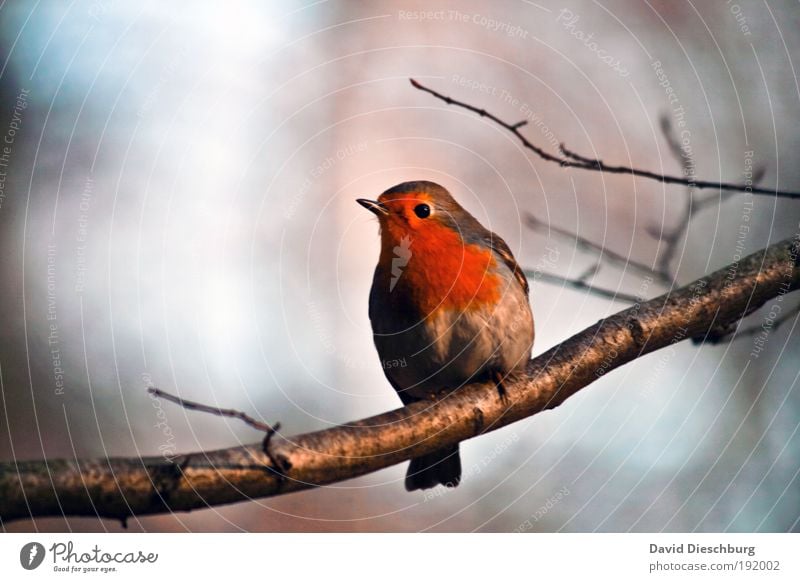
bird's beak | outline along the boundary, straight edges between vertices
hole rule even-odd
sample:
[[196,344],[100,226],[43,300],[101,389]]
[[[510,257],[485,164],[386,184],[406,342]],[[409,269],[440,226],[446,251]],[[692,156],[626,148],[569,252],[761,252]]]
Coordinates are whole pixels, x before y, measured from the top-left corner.
[[377,201],[370,200],[366,199],[357,199],[357,202],[364,207],[378,216],[383,215],[387,215],[389,212],[385,205]]

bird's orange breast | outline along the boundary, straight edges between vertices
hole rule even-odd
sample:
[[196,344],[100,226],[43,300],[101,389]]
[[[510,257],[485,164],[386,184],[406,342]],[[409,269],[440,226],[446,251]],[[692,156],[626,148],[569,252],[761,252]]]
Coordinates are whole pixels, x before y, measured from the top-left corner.
[[382,233],[382,261],[384,265],[393,265],[392,276],[398,278],[393,292],[410,294],[424,315],[429,315],[440,309],[455,309],[463,311],[479,309],[488,304],[496,304],[500,297],[501,278],[495,271],[497,263],[491,250],[482,248],[477,245],[464,243],[458,233],[443,226],[432,224],[413,232],[387,224]]

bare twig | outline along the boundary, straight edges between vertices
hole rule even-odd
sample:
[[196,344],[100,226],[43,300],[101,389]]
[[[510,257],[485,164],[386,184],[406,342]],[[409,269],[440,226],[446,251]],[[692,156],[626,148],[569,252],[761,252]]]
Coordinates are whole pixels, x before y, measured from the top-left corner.
[[672,125],[667,115],[661,115],[660,122],[662,132],[673,156],[681,166],[685,175],[689,181],[686,188],[686,199],[682,218],[670,232],[664,232],[654,227],[647,229],[648,233],[661,243],[665,243],[664,250],[660,254],[658,261],[658,270],[665,276],[675,280],[671,270],[671,265],[680,243],[688,229],[691,220],[698,209],[696,202],[694,185],[695,181],[694,161],[689,153],[682,148],[678,139],[673,130]]
[[173,395],[155,387],[148,387],[148,392],[160,398],[177,404],[186,409],[202,412],[225,417],[235,418],[244,422],[249,426],[255,429],[269,434],[273,434],[280,429],[280,423],[276,423],[272,426],[266,423],[259,421],[240,411],[232,409],[225,409],[211,406],[188,400]]
[[[671,271],[671,263],[692,219],[696,213],[712,204],[718,204],[733,196],[736,192],[723,192],[700,198],[690,184],[686,187],[686,205],[681,219],[672,230],[665,232],[655,226],[647,227],[646,232],[652,237],[664,243],[664,250],[660,251],[657,266],[650,266],[610,250],[569,230],[545,223],[530,213],[526,215],[527,225],[533,230],[548,234],[553,232],[565,239],[575,243],[581,248],[593,252],[598,256],[599,262],[590,266],[577,280],[550,274],[542,277],[545,282],[562,285],[567,284],[602,297],[615,298],[625,301],[631,301],[631,296],[617,293],[604,289],[585,285],[586,281],[599,270],[603,262],[614,264],[624,268],[630,268],[657,281],[666,287],[676,285],[675,278]],[[689,182],[693,184],[694,167],[692,158],[684,153],[667,116],[661,116],[661,127],[671,153],[683,168],[685,175],[690,177]],[[753,185],[764,177],[764,167],[755,170],[752,181]],[[565,155],[574,156],[568,150]]]
[[724,344],[732,341],[755,336],[758,334],[765,334],[774,332],[786,322],[797,318],[800,313],[800,308],[796,308],[791,311],[773,320],[768,324],[755,325],[739,330],[744,322],[740,321],[735,324],[730,326],[728,330],[714,335],[710,335],[708,339],[709,343],[718,344]]
[[[657,241],[664,244],[663,250],[659,254],[657,271],[663,276],[674,281],[675,276],[672,272],[672,263],[678,251],[679,245],[686,235],[692,220],[699,211],[713,204],[717,205],[734,196],[736,192],[721,192],[700,198],[695,188],[695,167],[693,158],[681,145],[668,116],[663,114],[660,119],[660,126],[670,151],[675,159],[681,166],[685,175],[689,181],[685,190],[686,196],[686,201],[681,219],[677,222],[674,228],[666,232],[654,226],[647,228],[646,232]],[[764,177],[764,168],[755,169],[750,186],[759,182]]]
[[577,290],[585,291],[593,295],[604,298],[619,301],[625,303],[636,303],[641,299],[632,295],[592,285],[586,282],[582,279],[576,279],[564,277],[552,273],[536,270],[526,270],[523,271],[529,279],[538,280],[555,285],[567,286]]
[[693,182],[694,175],[693,169],[693,160],[686,150],[682,147],[678,138],[674,131],[669,117],[666,113],[662,113],[659,118],[660,126],[662,133],[673,156],[678,162],[684,171],[684,176],[691,177]]
[[741,192],[747,191],[754,194],[796,199],[800,199],[800,192],[785,191],[774,189],[753,187],[737,184],[708,181],[692,181],[682,177],[665,175],[645,170],[624,166],[617,166],[609,165],[599,159],[591,159],[578,154],[568,149],[562,144],[560,149],[564,157],[552,155],[530,141],[520,132],[520,128],[524,126],[523,122],[509,123],[504,121],[486,110],[452,98],[444,95],[423,85],[414,79],[410,79],[411,84],[417,89],[428,93],[449,105],[454,105],[468,110],[487,118],[509,131],[516,136],[525,148],[531,150],[543,160],[557,163],[563,167],[568,167],[617,174],[625,174],[652,179],[667,184],[680,184],[686,186],[690,185],[699,189],[711,188],[721,190]]
[[628,174],[640,177],[649,178],[663,183],[689,186],[699,189],[715,189],[733,192],[746,192],[756,195],[762,195],[793,199],[800,199],[800,192],[763,188],[741,184],[735,184],[701,180],[691,181],[685,178],[665,175],[654,172],[623,166],[612,166],[605,164],[602,160],[587,158],[568,150],[561,143],[560,148],[563,154],[575,162],[561,165],[616,174]]
[[253,428],[266,434],[262,442],[263,451],[271,461],[269,469],[276,469],[280,479],[284,477],[282,460],[271,452],[270,445],[272,437],[280,428],[279,422],[272,425],[259,421],[241,411],[210,406],[173,395],[155,387],[148,387],[148,392],[162,399],[175,403],[188,410],[197,411],[225,417],[234,418],[242,421]]
[[528,226],[532,229],[544,233],[554,232],[567,240],[577,243],[579,247],[596,253],[600,259],[617,265],[624,268],[631,268],[642,274],[652,277],[665,285],[672,285],[672,279],[651,267],[608,249],[601,245],[566,229],[543,222],[532,214],[528,213],[525,218]]
[[591,265],[582,272],[577,278],[578,282],[584,283],[594,276],[599,271],[601,267],[601,262],[596,263]]
[[[687,338],[704,337],[712,327],[730,325],[775,297],[800,288],[800,234],[742,259],[732,272],[730,265],[688,286],[640,304],[602,320],[529,362],[526,373],[505,383],[509,405],[496,398],[496,384],[470,384],[438,400],[415,402],[404,408],[345,425],[281,440],[275,447],[287,463],[287,481],[263,471],[271,462],[259,444],[191,454],[166,461],[163,457],[0,462],[0,521],[42,516],[80,515],[121,519],[127,516],[190,510],[290,492],[357,477],[489,432],[563,403],[569,397],[619,366]],[[167,499],[162,498],[151,477],[175,463],[182,467],[180,480],[171,482]]]

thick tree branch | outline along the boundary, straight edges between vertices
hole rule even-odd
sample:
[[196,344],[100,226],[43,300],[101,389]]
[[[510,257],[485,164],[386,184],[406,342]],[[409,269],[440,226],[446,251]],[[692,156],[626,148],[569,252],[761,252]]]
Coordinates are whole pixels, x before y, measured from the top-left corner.
[[410,79],[412,86],[417,89],[428,93],[449,105],[454,105],[473,112],[488,119],[512,133],[526,149],[532,151],[545,161],[557,163],[563,167],[568,167],[617,174],[626,174],[651,179],[668,184],[678,184],[699,189],[711,188],[725,191],[748,192],[755,194],[795,199],[800,199],[800,192],[784,191],[747,185],[698,180],[682,177],[666,175],[651,171],[624,166],[606,164],[603,160],[588,158],[570,150],[562,143],[560,149],[563,156],[556,156],[549,153],[529,140],[519,130],[526,125],[525,121],[514,123],[504,121],[493,114],[485,110],[442,94],[423,85],[414,79]]
[[347,425],[280,440],[273,439],[272,449],[287,472],[285,481],[274,473],[260,444],[190,454],[171,459],[161,457],[82,460],[49,460],[0,463],[0,518],[5,521],[36,516],[82,515],[124,519],[128,516],[190,510],[289,492],[353,478],[488,432],[556,406],[609,371],[650,352],[688,338],[703,338],[713,329],[729,326],[770,300],[800,287],[800,235],[773,245],[688,286],[643,303],[602,320],[531,361],[525,376],[506,383],[508,407],[497,396],[494,385],[469,385],[438,401],[422,402]]

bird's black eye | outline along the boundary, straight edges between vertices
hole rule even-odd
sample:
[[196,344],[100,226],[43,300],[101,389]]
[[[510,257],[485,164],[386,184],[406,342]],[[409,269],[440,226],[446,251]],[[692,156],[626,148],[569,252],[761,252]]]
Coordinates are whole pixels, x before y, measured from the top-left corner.
[[426,218],[430,216],[431,210],[429,205],[423,203],[418,205],[414,207],[414,213],[420,218]]

